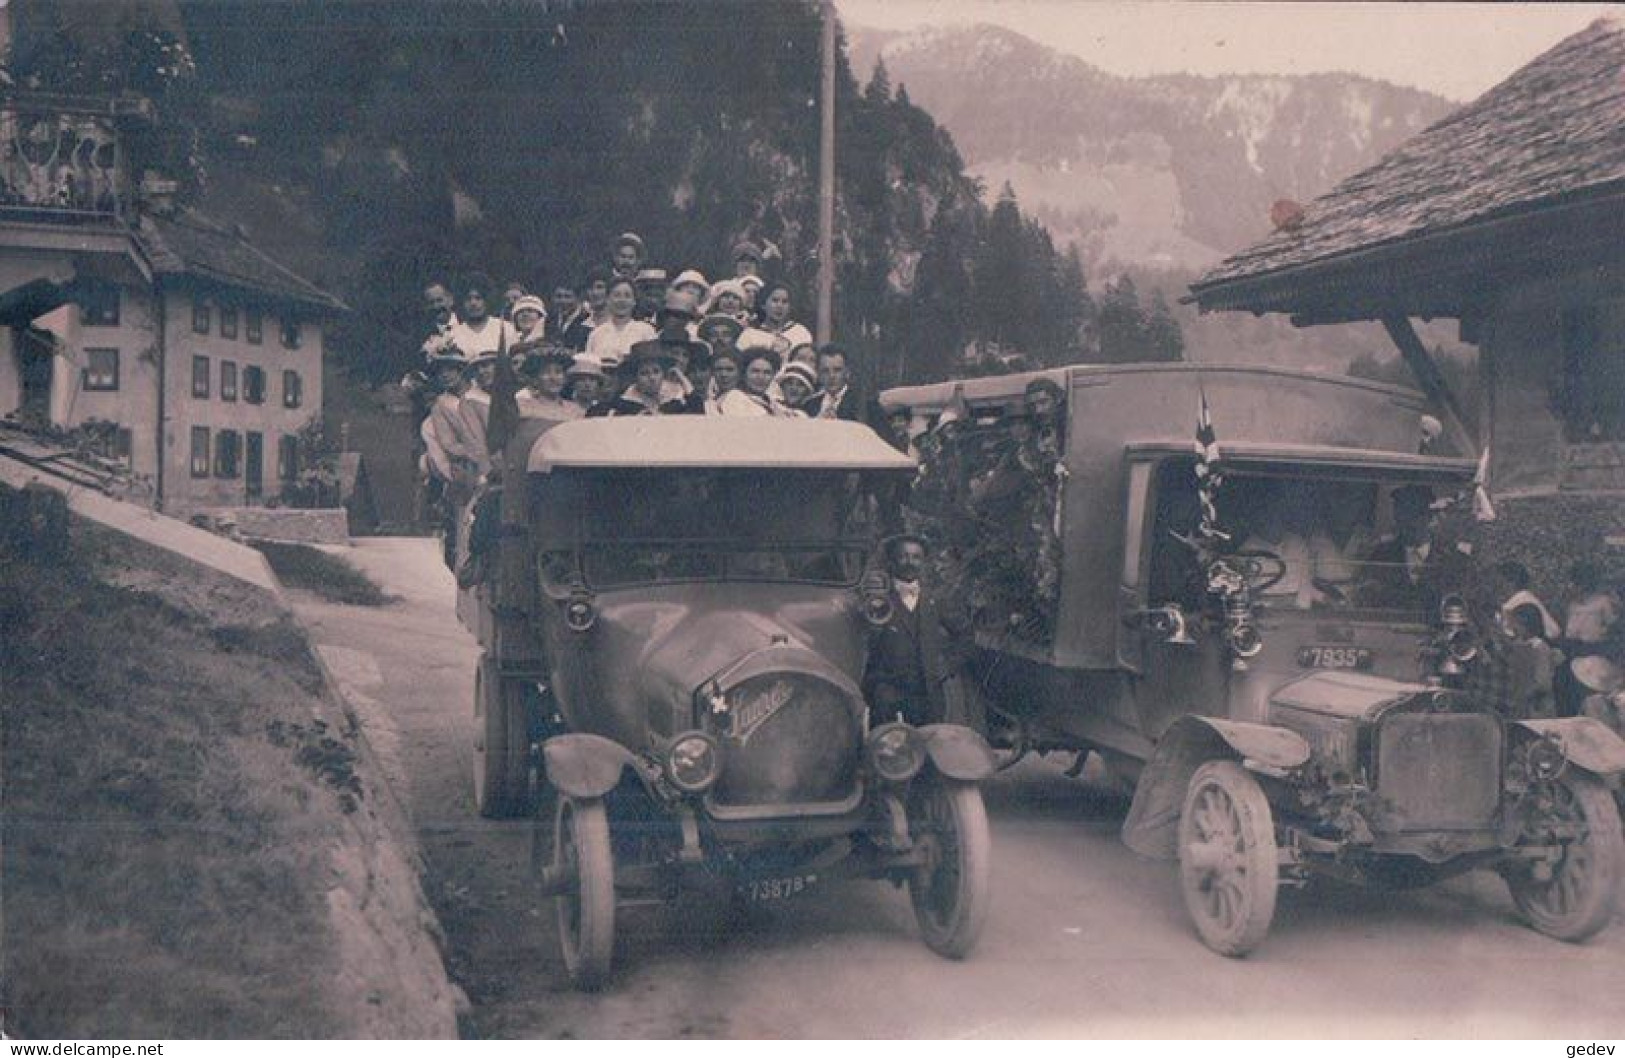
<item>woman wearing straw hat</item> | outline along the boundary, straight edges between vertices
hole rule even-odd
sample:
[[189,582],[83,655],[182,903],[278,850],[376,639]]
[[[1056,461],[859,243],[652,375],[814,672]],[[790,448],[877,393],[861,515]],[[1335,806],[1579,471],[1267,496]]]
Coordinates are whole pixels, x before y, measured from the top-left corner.
[[580,353],[575,356],[566,372],[566,384],[565,395],[575,403],[585,415],[602,400],[608,380],[598,359],[590,354]]
[[525,362],[526,387],[519,392],[516,398],[521,418],[558,422],[581,418],[585,412],[577,403],[564,397],[563,391],[574,359],[568,349],[558,345],[546,345],[529,354]]

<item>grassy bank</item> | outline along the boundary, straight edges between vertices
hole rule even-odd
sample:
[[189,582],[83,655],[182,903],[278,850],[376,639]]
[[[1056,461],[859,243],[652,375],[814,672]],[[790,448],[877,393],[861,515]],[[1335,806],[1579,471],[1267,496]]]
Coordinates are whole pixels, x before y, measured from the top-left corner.
[[109,586],[91,574],[97,558],[81,545],[65,567],[44,567],[0,550],[0,834],[5,854],[0,873],[4,910],[0,955],[8,1033],[26,1037],[231,1037],[344,1035],[352,1023],[327,984],[340,960],[328,919],[331,853],[360,802],[352,734],[321,723],[320,673],[297,629],[273,619],[223,625],[136,589]]
[[364,574],[345,560],[306,545],[260,541],[251,545],[263,553],[282,585],[314,591],[327,601],[348,605],[382,606],[393,600]]

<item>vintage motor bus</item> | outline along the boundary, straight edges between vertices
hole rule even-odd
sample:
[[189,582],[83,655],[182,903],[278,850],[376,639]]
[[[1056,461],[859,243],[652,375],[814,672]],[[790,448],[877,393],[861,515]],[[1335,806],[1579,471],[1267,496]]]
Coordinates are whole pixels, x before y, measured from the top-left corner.
[[963,726],[872,723],[860,689],[869,634],[890,618],[886,577],[874,569],[875,495],[905,482],[914,465],[860,424],[677,416],[581,420],[551,427],[510,470],[492,570],[461,608],[485,650],[475,682],[475,786],[482,814],[513,816],[531,807],[533,745],[539,742],[545,790],[557,800],[551,822],[538,821],[540,885],[555,897],[566,964],[579,987],[598,986],[610,968],[617,901],[672,897],[684,887],[718,881],[751,900],[779,900],[827,879],[856,875],[907,884],[925,943],[950,958],[968,954],[988,910],[991,843],[977,781],[993,771],[995,756],[980,735]]
[[[1178,860],[1186,906],[1203,941],[1222,954],[1243,955],[1266,936],[1280,884],[1302,885],[1316,872],[1380,884],[1419,884],[1481,866],[1499,871],[1529,923],[1556,938],[1581,940],[1607,925],[1625,865],[1620,817],[1603,784],[1625,769],[1625,742],[1591,719],[1522,719],[1471,688],[1483,629],[1471,611],[1470,535],[1451,541],[1443,526],[1464,521],[1457,497],[1470,494],[1477,462],[1469,455],[1422,454],[1421,395],[1362,380],[1279,370],[1178,365],[1093,366],[892,390],[881,397],[888,414],[910,413],[923,465],[910,503],[940,552],[942,583],[975,631],[970,670],[993,744],[1019,751],[1094,751],[1135,790],[1123,837],[1137,852]],[[1195,435],[1205,403],[1217,441],[1221,480],[1205,513]],[[1035,421],[1023,399],[1035,378],[1062,402],[1057,416]]]

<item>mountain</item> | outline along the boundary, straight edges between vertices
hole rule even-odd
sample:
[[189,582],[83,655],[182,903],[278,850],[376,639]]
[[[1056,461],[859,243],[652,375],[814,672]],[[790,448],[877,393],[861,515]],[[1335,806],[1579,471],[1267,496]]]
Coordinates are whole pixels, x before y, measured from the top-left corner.
[[890,79],[950,131],[970,171],[993,190],[1009,181],[1023,206],[1046,224],[1058,243],[1076,242],[1094,271],[1127,265],[1196,271],[1269,232],[1268,209],[1277,199],[1310,200],[1444,115],[1453,104],[1430,93],[1347,74],[1206,77],[1184,76],[1120,77],[998,26],[931,28],[906,34],[849,28],[851,66],[861,79],[882,60]]

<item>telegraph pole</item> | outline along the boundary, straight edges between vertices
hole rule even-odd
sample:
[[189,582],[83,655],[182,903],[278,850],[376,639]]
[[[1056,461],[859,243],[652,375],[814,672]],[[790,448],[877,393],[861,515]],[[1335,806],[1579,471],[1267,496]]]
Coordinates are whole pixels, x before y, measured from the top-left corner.
[[819,344],[832,340],[832,303],[834,276],[833,232],[835,188],[834,146],[835,62],[835,6],[833,0],[825,0],[822,4],[822,53],[819,197],[818,276],[816,335]]

